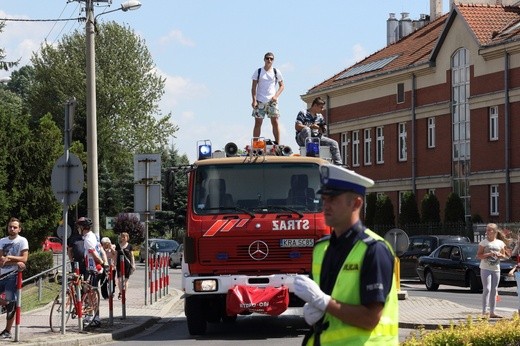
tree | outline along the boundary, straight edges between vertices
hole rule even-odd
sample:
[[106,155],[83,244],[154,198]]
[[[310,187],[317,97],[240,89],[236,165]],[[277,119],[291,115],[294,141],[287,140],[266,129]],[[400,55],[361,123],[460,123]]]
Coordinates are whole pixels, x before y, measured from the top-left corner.
[[[164,92],[165,79],[157,74],[152,58],[143,40],[130,29],[113,22],[97,24],[96,47],[96,83],[97,95],[98,161],[103,173],[100,190],[104,189],[112,198],[117,199],[115,195],[123,195],[126,182],[122,182],[112,189],[108,185],[128,175],[128,168],[132,166],[133,154],[143,152],[160,152],[166,147],[168,138],[174,134],[177,129],[170,121],[170,114],[164,116],[160,115],[158,103]],[[85,33],[77,30],[70,35],[64,36],[57,46],[45,45],[31,59],[34,69],[34,80],[30,83],[29,106],[31,115],[38,120],[43,114],[50,113],[58,124],[63,124],[63,102],[73,96],[77,99],[73,136],[86,147],[86,82]],[[114,211],[100,210],[100,215]],[[109,206],[127,204],[118,202]]]
[[444,215],[445,219],[445,223],[460,223],[465,224],[465,211],[463,202],[459,195],[455,193],[451,193],[448,197],[445,208],[445,212]]
[[366,208],[365,221],[365,225],[369,228],[373,228],[375,223],[376,208],[377,200],[377,193],[373,192],[370,192],[366,198]]
[[[0,48],[0,69],[7,71],[11,68],[12,68],[18,65],[19,61],[10,62],[4,60],[6,57],[4,49]],[[5,27],[5,22],[1,21],[0,22],[0,33],[2,32],[4,27]]]
[[12,216],[20,218],[23,224],[23,235],[28,239],[31,248],[39,247],[40,241],[57,227],[57,223],[61,216],[59,203],[55,200],[52,192],[50,179],[54,162],[62,153],[61,135],[59,129],[49,116],[43,116],[35,127],[31,127],[30,117],[22,111],[22,99],[8,90],[0,90],[0,121],[2,125],[0,132],[0,140],[2,144],[0,148],[0,220],[6,221]]
[[430,193],[426,193],[423,198],[421,202],[421,223],[428,223],[439,224],[441,220],[440,215],[440,204],[438,198],[434,194]]
[[420,218],[417,204],[415,195],[412,191],[408,191],[403,194],[403,197],[401,203],[401,211],[399,215],[399,225],[402,227],[408,225],[419,224]]
[[376,207],[376,211],[374,220],[375,224],[374,228],[379,234],[383,234],[391,228],[395,227],[395,220],[393,204],[388,196],[384,194],[378,196]]
[[145,228],[143,223],[139,219],[137,215],[132,213],[122,213],[117,216],[114,227],[114,234],[120,234],[124,232],[128,233],[130,237],[130,241],[135,244],[142,243],[144,240],[145,232]]

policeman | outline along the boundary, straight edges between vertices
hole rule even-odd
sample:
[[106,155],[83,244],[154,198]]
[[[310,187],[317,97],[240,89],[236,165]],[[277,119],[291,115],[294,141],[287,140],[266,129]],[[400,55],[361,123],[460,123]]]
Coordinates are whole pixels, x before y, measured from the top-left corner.
[[382,238],[362,224],[360,217],[366,188],[374,185],[373,180],[339,166],[328,165],[321,168],[321,189],[317,192],[321,194],[326,224],[334,229],[331,236],[318,242],[313,250],[312,269],[313,280],[301,274],[294,279],[295,294],[307,303],[303,307],[305,321],[313,327],[304,340],[302,345],[398,345],[398,304],[393,272],[394,268],[394,256],[390,246]]

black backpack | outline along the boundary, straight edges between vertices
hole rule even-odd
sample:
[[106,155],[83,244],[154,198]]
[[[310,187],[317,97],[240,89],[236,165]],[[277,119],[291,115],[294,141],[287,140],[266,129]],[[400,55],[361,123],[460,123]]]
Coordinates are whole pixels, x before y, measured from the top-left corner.
[[[277,75],[277,71],[276,68],[273,67],[274,72],[275,76],[275,83],[279,82],[278,81]],[[257,81],[258,81],[260,77],[261,71],[262,68],[259,68],[258,70]]]

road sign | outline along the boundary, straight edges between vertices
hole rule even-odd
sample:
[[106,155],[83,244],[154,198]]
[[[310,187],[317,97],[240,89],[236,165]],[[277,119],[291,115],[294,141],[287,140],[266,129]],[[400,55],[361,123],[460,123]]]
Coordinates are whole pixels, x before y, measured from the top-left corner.
[[134,154],[134,181],[139,182],[147,178],[152,181],[157,182],[161,181],[161,154]]
[[[63,224],[62,224],[58,226],[57,230],[57,234],[60,239],[64,239],[65,233],[65,228]],[[69,238],[71,234],[71,227],[68,225],[67,224],[66,231],[66,238]]]
[[161,184],[148,184],[149,193],[148,200],[149,206],[147,211],[146,198],[146,184],[134,184],[134,212],[138,212],[140,213],[147,212],[154,213],[162,210],[162,203]]
[[65,154],[60,157],[56,162],[52,170],[51,181],[52,189],[55,197],[59,203],[69,205],[75,204],[78,200],[83,190],[84,178],[83,166],[80,160],[76,155],[69,153],[68,155],[69,159],[67,163],[67,155]]
[[109,228],[110,230],[114,228],[116,221],[116,217],[106,217],[106,227],[104,227],[108,230]]

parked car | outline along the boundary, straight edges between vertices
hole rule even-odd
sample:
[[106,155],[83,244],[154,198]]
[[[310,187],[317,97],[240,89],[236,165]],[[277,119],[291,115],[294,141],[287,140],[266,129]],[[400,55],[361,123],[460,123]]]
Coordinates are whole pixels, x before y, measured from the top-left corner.
[[[168,257],[174,250],[176,250],[179,245],[178,241],[173,240],[153,238],[148,240],[149,246],[148,250],[150,254],[154,254],[158,252],[164,253],[168,253]],[[140,246],[139,256],[139,260],[142,264],[146,258],[146,254],[144,242]]]
[[453,235],[418,235],[409,237],[409,245],[407,250],[403,254],[399,256],[400,262],[400,278],[417,278],[417,261],[419,257],[431,254],[436,248],[445,243],[470,243],[469,238],[463,236]]
[[170,267],[171,268],[175,268],[178,266],[180,267],[182,262],[183,256],[183,244],[180,244],[175,251],[173,251],[170,255],[169,263]]
[[[479,247],[478,243],[449,243],[440,246],[429,255],[420,257],[418,261],[417,272],[421,281],[424,281],[427,289],[431,291],[437,290],[440,284],[447,285],[465,287],[469,287],[471,292],[481,292],[482,286],[479,266],[480,262],[476,257],[477,252]],[[499,286],[504,287],[516,286],[516,282],[514,276],[508,276],[508,272],[512,269],[516,262],[510,259],[500,260],[500,279]]]
[[51,251],[54,253],[61,253],[63,250],[62,241],[60,238],[53,236],[47,236],[42,243],[42,250],[45,251]]

